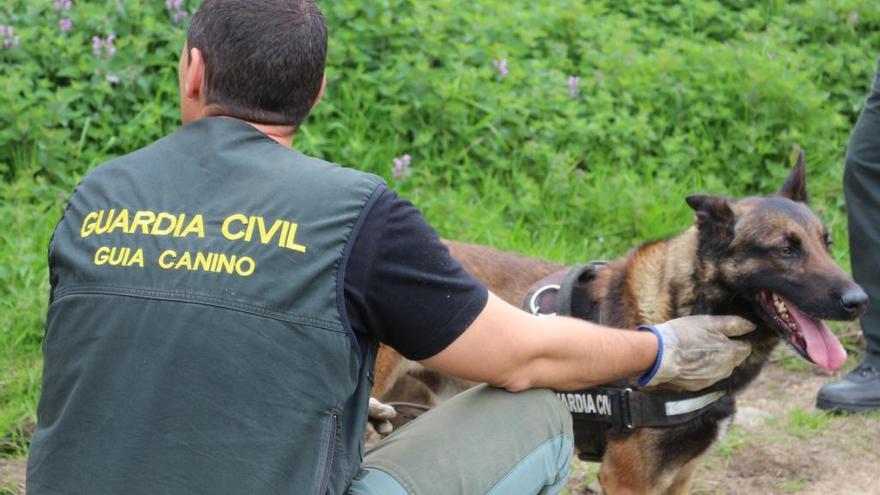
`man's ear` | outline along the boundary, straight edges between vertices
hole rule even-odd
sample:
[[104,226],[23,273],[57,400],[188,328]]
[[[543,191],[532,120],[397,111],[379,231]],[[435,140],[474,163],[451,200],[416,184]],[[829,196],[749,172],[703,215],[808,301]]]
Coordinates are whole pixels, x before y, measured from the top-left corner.
[[806,185],[804,152],[801,149],[798,154],[797,162],[791,170],[777,194],[779,196],[798,202],[807,204],[809,201]]
[[686,202],[695,212],[695,224],[702,230],[729,230],[734,221],[734,214],[732,210],[728,199],[720,196],[701,194],[694,194],[686,197]]
[[204,95],[205,69],[206,69],[204,59],[200,49],[196,48],[189,48],[188,59],[188,64],[184,81],[184,96],[190,99],[202,99]]

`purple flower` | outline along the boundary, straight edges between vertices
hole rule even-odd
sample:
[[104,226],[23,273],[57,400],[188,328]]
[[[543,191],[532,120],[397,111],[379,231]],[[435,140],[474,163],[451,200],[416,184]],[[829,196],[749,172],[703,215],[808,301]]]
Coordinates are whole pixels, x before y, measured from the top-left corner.
[[109,84],[114,85],[115,85],[119,84],[120,80],[118,76],[114,74],[110,73],[109,72],[106,76],[106,80]]
[[59,11],[69,11],[72,6],[71,0],[53,0],[53,6],[54,10]]
[[182,8],[183,0],[166,0],[165,5],[167,10],[172,17],[172,21],[176,24],[185,19],[189,14]]
[[15,46],[18,46],[20,43],[20,37],[14,34],[14,28],[10,25],[8,26],[0,25],[0,36],[3,36],[2,47],[4,50],[8,50]]
[[94,55],[99,57],[103,54],[108,58],[113,58],[116,53],[116,49],[114,45],[115,39],[115,35],[110,33],[105,40],[97,36],[92,36],[92,47]]
[[569,76],[567,83],[568,91],[571,98],[576,98],[579,94],[579,89],[578,87],[582,78],[575,76],[571,75],[573,76]]
[[73,26],[73,23],[71,19],[67,18],[64,18],[59,21],[59,27],[60,31],[65,32],[67,32],[71,30]]
[[93,36],[92,39],[92,47],[94,55],[99,56],[100,56],[101,50],[103,46],[103,42],[101,38],[97,36]]
[[411,176],[411,170],[409,169],[412,159],[409,154],[405,154],[401,157],[394,157],[393,162],[392,174],[395,179],[402,179]]
[[498,70],[499,76],[502,79],[508,76],[509,72],[507,65],[507,61],[506,57],[501,59],[497,59],[492,62],[494,67]]
[[854,25],[858,24],[858,23],[860,19],[860,15],[858,11],[851,11],[847,17],[847,22],[851,25],[855,26]]

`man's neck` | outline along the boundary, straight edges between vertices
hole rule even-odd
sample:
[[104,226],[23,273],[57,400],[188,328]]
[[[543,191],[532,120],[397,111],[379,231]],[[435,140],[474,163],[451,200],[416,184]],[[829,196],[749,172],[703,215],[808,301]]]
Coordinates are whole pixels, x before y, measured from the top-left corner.
[[209,117],[222,117],[240,121],[248,124],[264,134],[271,139],[288,148],[292,148],[292,140],[296,130],[296,127],[280,125],[260,124],[213,112],[209,109],[205,109],[202,113],[196,120]]
[[296,129],[289,126],[258,124],[246,121],[243,121],[261,132],[271,139],[288,148],[292,147],[292,140]]

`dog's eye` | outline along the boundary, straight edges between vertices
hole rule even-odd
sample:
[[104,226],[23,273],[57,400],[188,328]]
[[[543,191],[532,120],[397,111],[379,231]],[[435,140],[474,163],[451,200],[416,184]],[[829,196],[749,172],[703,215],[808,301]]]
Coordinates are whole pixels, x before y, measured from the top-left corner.
[[796,248],[789,244],[785,244],[778,248],[778,252],[783,256],[787,257],[796,256],[797,252]]

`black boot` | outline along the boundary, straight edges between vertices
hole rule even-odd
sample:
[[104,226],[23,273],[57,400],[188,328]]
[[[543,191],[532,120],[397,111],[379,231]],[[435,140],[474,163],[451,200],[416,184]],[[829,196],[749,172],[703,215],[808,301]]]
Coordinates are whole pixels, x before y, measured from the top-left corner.
[[817,408],[836,412],[851,412],[849,413],[880,411],[880,369],[863,362],[842,380],[824,385],[818,393],[817,402]]

